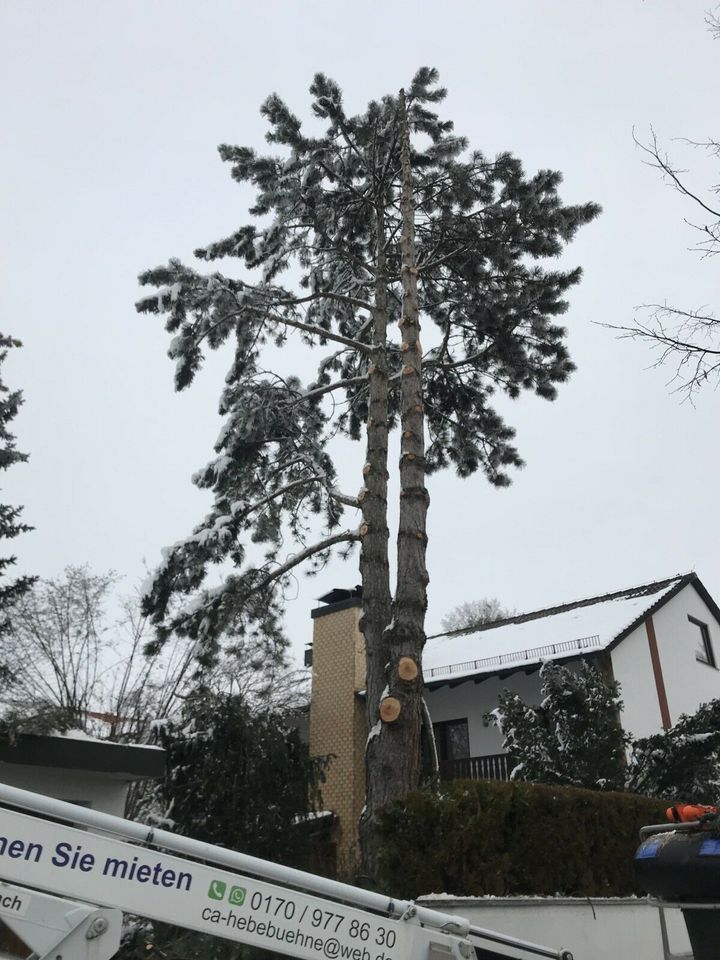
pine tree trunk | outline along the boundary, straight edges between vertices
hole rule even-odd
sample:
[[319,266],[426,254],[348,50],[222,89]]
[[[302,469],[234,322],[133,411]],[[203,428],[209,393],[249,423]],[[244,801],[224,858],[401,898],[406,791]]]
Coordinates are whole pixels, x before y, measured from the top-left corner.
[[[367,670],[366,675],[366,694],[368,730],[372,731],[379,718],[379,701],[385,682],[385,665],[387,661],[384,632],[391,615],[391,601],[388,554],[389,534],[387,518],[388,454],[388,377],[386,347],[388,319],[388,300],[385,255],[386,238],[382,199],[378,202],[377,225],[377,266],[373,323],[373,353],[369,375],[369,390],[366,462],[364,468],[364,485],[360,493],[363,530],[360,561],[363,589],[363,610],[359,625],[365,640]],[[365,872],[373,872],[372,812],[374,808],[372,785],[377,777],[376,743],[370,738],[366,752],[366,779],[368,795],[366,807],[360,822],[361,855]]]
[[366,871],[376,876],[376,855],[372,838],[372,829],[377,811],[387,803],[403,797],[419,784],[423,686],[421,660],[425,637],[424,630],[428,576],[425,563],[426,542],[426,517],[429,499],[425,484],[424,423],[417,275],[415,256],[413,185],[404,92],[400,95],[402,131],[401,166],[401,262],[402,306],[400,329],[402,342],[401,403],[400,507],[397,549],[397,583],[392,620],[385,630],[383,641],[383,678],[386,688],[380,702],[381,717],[375,737],[371,734],[367,754],[367,804],[363,850]]

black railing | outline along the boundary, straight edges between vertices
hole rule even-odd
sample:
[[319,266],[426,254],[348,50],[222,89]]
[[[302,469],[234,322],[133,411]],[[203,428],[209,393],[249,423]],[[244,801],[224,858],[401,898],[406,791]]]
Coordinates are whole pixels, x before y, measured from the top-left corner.
[[479,659],[425,669],[424,676],[426,680],[443,674],[466,673],[491,667],[502,666],[506,664],[540,660],[546,657],[551,657],[561,654],[570,654],[598,646],[600,641],[599,634],[573,640],[561,642]]
[[440,774],[441,780],[467,779],[476,780],[499,780],[506,781],[510,779],[510,773],[512,769],[510,759],[507,754],[496,754],[483,756],[465,758],[452,760],[440,761]]

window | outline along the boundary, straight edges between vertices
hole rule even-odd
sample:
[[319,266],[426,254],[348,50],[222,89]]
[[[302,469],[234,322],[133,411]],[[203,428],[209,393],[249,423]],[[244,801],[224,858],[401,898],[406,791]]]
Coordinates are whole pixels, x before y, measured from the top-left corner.
[[695,654],[696,652],[696,660],[714,667],[716,664],[708,625],[688,615],[688,621],[697,628]]
[[463,719],[439,722],[433,725],[439,761],[442,762],[452,760],[464,759],[469,757],[469,746],[468,725],[467,718]]

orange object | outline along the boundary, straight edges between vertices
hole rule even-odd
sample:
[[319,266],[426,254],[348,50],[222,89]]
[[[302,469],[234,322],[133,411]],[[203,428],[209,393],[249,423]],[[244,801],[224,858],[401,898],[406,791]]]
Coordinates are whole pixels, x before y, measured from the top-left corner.
[[666,810],[666,816],[669,821],[674,822],[690,822],[699,820],[705,816],[719,813],[719,808],[716,806],[696,804],[676,804]]

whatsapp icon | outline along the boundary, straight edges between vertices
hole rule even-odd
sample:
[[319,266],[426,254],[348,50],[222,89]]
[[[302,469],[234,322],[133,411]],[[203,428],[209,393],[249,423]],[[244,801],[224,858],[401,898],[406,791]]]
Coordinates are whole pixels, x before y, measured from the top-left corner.
[[228,902],[233,905],[239,906],[243,905],[246,897],[246,889],[239,886],[233,886],[228,897]]

